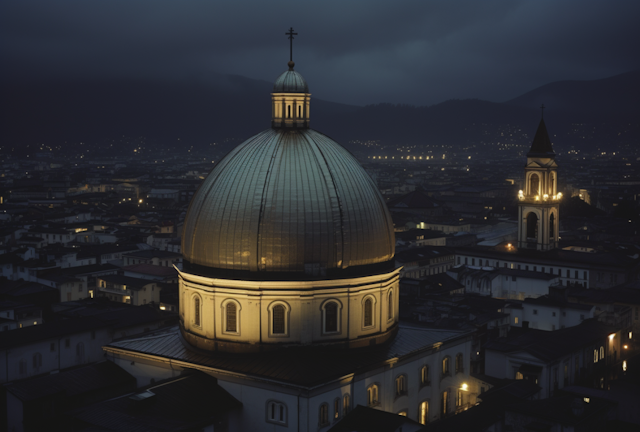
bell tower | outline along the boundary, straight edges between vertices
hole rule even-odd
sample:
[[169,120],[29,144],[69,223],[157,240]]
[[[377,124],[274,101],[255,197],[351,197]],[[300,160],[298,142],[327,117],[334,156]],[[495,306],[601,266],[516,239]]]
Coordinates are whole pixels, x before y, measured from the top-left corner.
[[[542,117],[527,157],[527,162],[525,166],[524,187],[518,194],[519,201],[518,208],[518,247],[547,251],[558,247],[559,229],[559,204],[562,194],[558,192],[557,175],[557,166],[554,153],[543,118]],[[544,109],[544,105],[540,108]]]

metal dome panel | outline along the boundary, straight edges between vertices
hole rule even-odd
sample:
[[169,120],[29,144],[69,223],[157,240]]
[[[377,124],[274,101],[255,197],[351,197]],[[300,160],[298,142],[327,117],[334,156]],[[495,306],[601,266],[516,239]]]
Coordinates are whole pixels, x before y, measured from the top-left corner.
[[290,69],[282,73],[277,79],[274,84],[273,93],[309,93],[308,85],[306,81],[302,76],[302,75],[295,71]]
[[185,220],[182,244],[183,257],[191,263],[212,268],[257,272],[309,272],[315,269],[336,269],[387,262],[393,258],[395,240],[392,220],[384,200],[373,181],[350,153],[328,137],[311,129],[297,130],[268,129],[249,139],[229,153],[206,178],[192,200]]

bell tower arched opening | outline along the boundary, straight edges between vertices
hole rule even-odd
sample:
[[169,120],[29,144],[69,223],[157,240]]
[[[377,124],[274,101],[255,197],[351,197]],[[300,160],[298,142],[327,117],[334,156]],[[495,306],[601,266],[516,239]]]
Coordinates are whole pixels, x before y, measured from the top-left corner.
[[530,175],[530,180],[529,185],[530,183],[529,191],[531,195],[539,195],[540,179],[538,175],[539,174],[534,173]]

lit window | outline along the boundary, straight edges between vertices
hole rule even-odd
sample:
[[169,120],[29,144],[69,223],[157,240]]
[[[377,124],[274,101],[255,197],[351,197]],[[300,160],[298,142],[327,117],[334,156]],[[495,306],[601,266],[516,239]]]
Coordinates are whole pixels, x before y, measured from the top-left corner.
[[600,359],[604,359],[605,354],[604,352],[604,348],[602,345],[600,348]]
[[369,406],[375,406],[379,404],[378,395],[378,385],[376,384],[371,384],[367,389],[367,401]]
[[340,404],[341,400],[340,398],[336,398],[334,401],[334,420],[335,420],[339,419],[340,415]]
[[450,372],[450,359],[448,356],[444,358],[442,362],[442,374],[444,375],[448,375]]
[[458,408],[463,406],[463,391],[460,389],[459,388],[457,392],[456,403],[456,407],[458,407]]
[[403,410],[397,413],[399,414],[397,415],[407,417],[408,414],[406,410]]
[[406,384],[407,379],[405,375],[401,375],[396,378],[395,382],[396,392],[396,396],[401,396],[407,393]]
[[448,391],[444,391],[443,393],[442,391],[441,404],[441,412],[443,416],[447,416],[446,415],[448,411]]
[[349,412],[350,408],[350,396],[348,393],[344,395],[343,400],[343,415],[345,415]]
[[514,317],[514,324],[518,324],[519,322],[519,317],[515,316],[517,317]]
[[429,371],[429,367],[426,365],[421,368],[420,373],[421,385],[424,386],[429,385],[430,383]]
[[420,403],[419,410],[418,421],[423,425],[427,423],[428,421],[429,409],[429,405],[428,401],[424,401]]
[[598,350],[596,349],[594,349],[594,360],[593,358],[594,363],[597,363],[598,361]]

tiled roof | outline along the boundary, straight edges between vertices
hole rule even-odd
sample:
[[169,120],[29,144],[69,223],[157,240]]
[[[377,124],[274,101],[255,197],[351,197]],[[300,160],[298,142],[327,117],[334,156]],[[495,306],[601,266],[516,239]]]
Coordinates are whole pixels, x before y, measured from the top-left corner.
[[551,141],[548,134],[544,120],[541,119],[537,130],[533,140],[532,145],[526,157],[552,157],[556,155],[553,150]]
[[48,322],[41,325],[28,326],[10,331],[0,332],[0,349],[7,349],[13,347],[28,345],[39,341],[62,337],[85,332],[102,328],[111,328],[118,329],[141,324],[161,321],[169,319],[168,315],[151,307],[139,306],[133,306],[117,311],[111,311],[98,315],[77,317],[56,321]]
[[99,363],[54,374],[42,376],[31,379],[17,381],[6,385],[7,390],[23,402],[63,393],[69,397],[93,392],[102,388],[108,388],[113,386],[131,384],[135,389],[135,378],[112,362],[104,361]]
[[386,204],[390,209],[399,208],[432,208],[439,207],[437,201],[432,198],[426,193],[420,190],[416,190],[397,198],[391,200]]
[[421,425],[417,422],[407,417],[376,409],[358,405],[341,421],[331,428],[328,432],[388,432],[402,431],[404,427],[407,430],[414,430],[421,429]]
[[106,350],[128,351],[164,357],[188,363],[250,375],[263,377],[302,386],[314,386],[332,379],[336,379],[356,371],[378,367],[388,360],[397,357],[402,357],[418,351],[432,348],[435,344],[469,336],[469,332],[429,329],[400,326],[400,330],[392,342],[385,345],[349,350],[320,347],[284,347],[274,351],[251,354],[203,353],[187,347],[180,335],[177,327],[165,332],[114,342],[106,346]]
[[579,325],[553,331],[546,331],[530,329],[518,336],[490,342],[486,345],[486,349],[503,352],[511,352],[524,351],[543,361],[550,361],[564,356],[576,350],[589,345],[602,342],[609,335],[617,330],[612,327],[607,326],[594,319],[586,319]]
[[[105,430],[129,432],[203,430],[205,426],[211,425],[224,414],[242,407],[241,403],[219,385],[214,377],[197,371],[188,371],[180,376],[139,389],[134,396],[129,394],[77,410],[72,415],[77,419],[96,428],[90,430]],[[136,400],[135,395],[146,394],[150,398]]]

